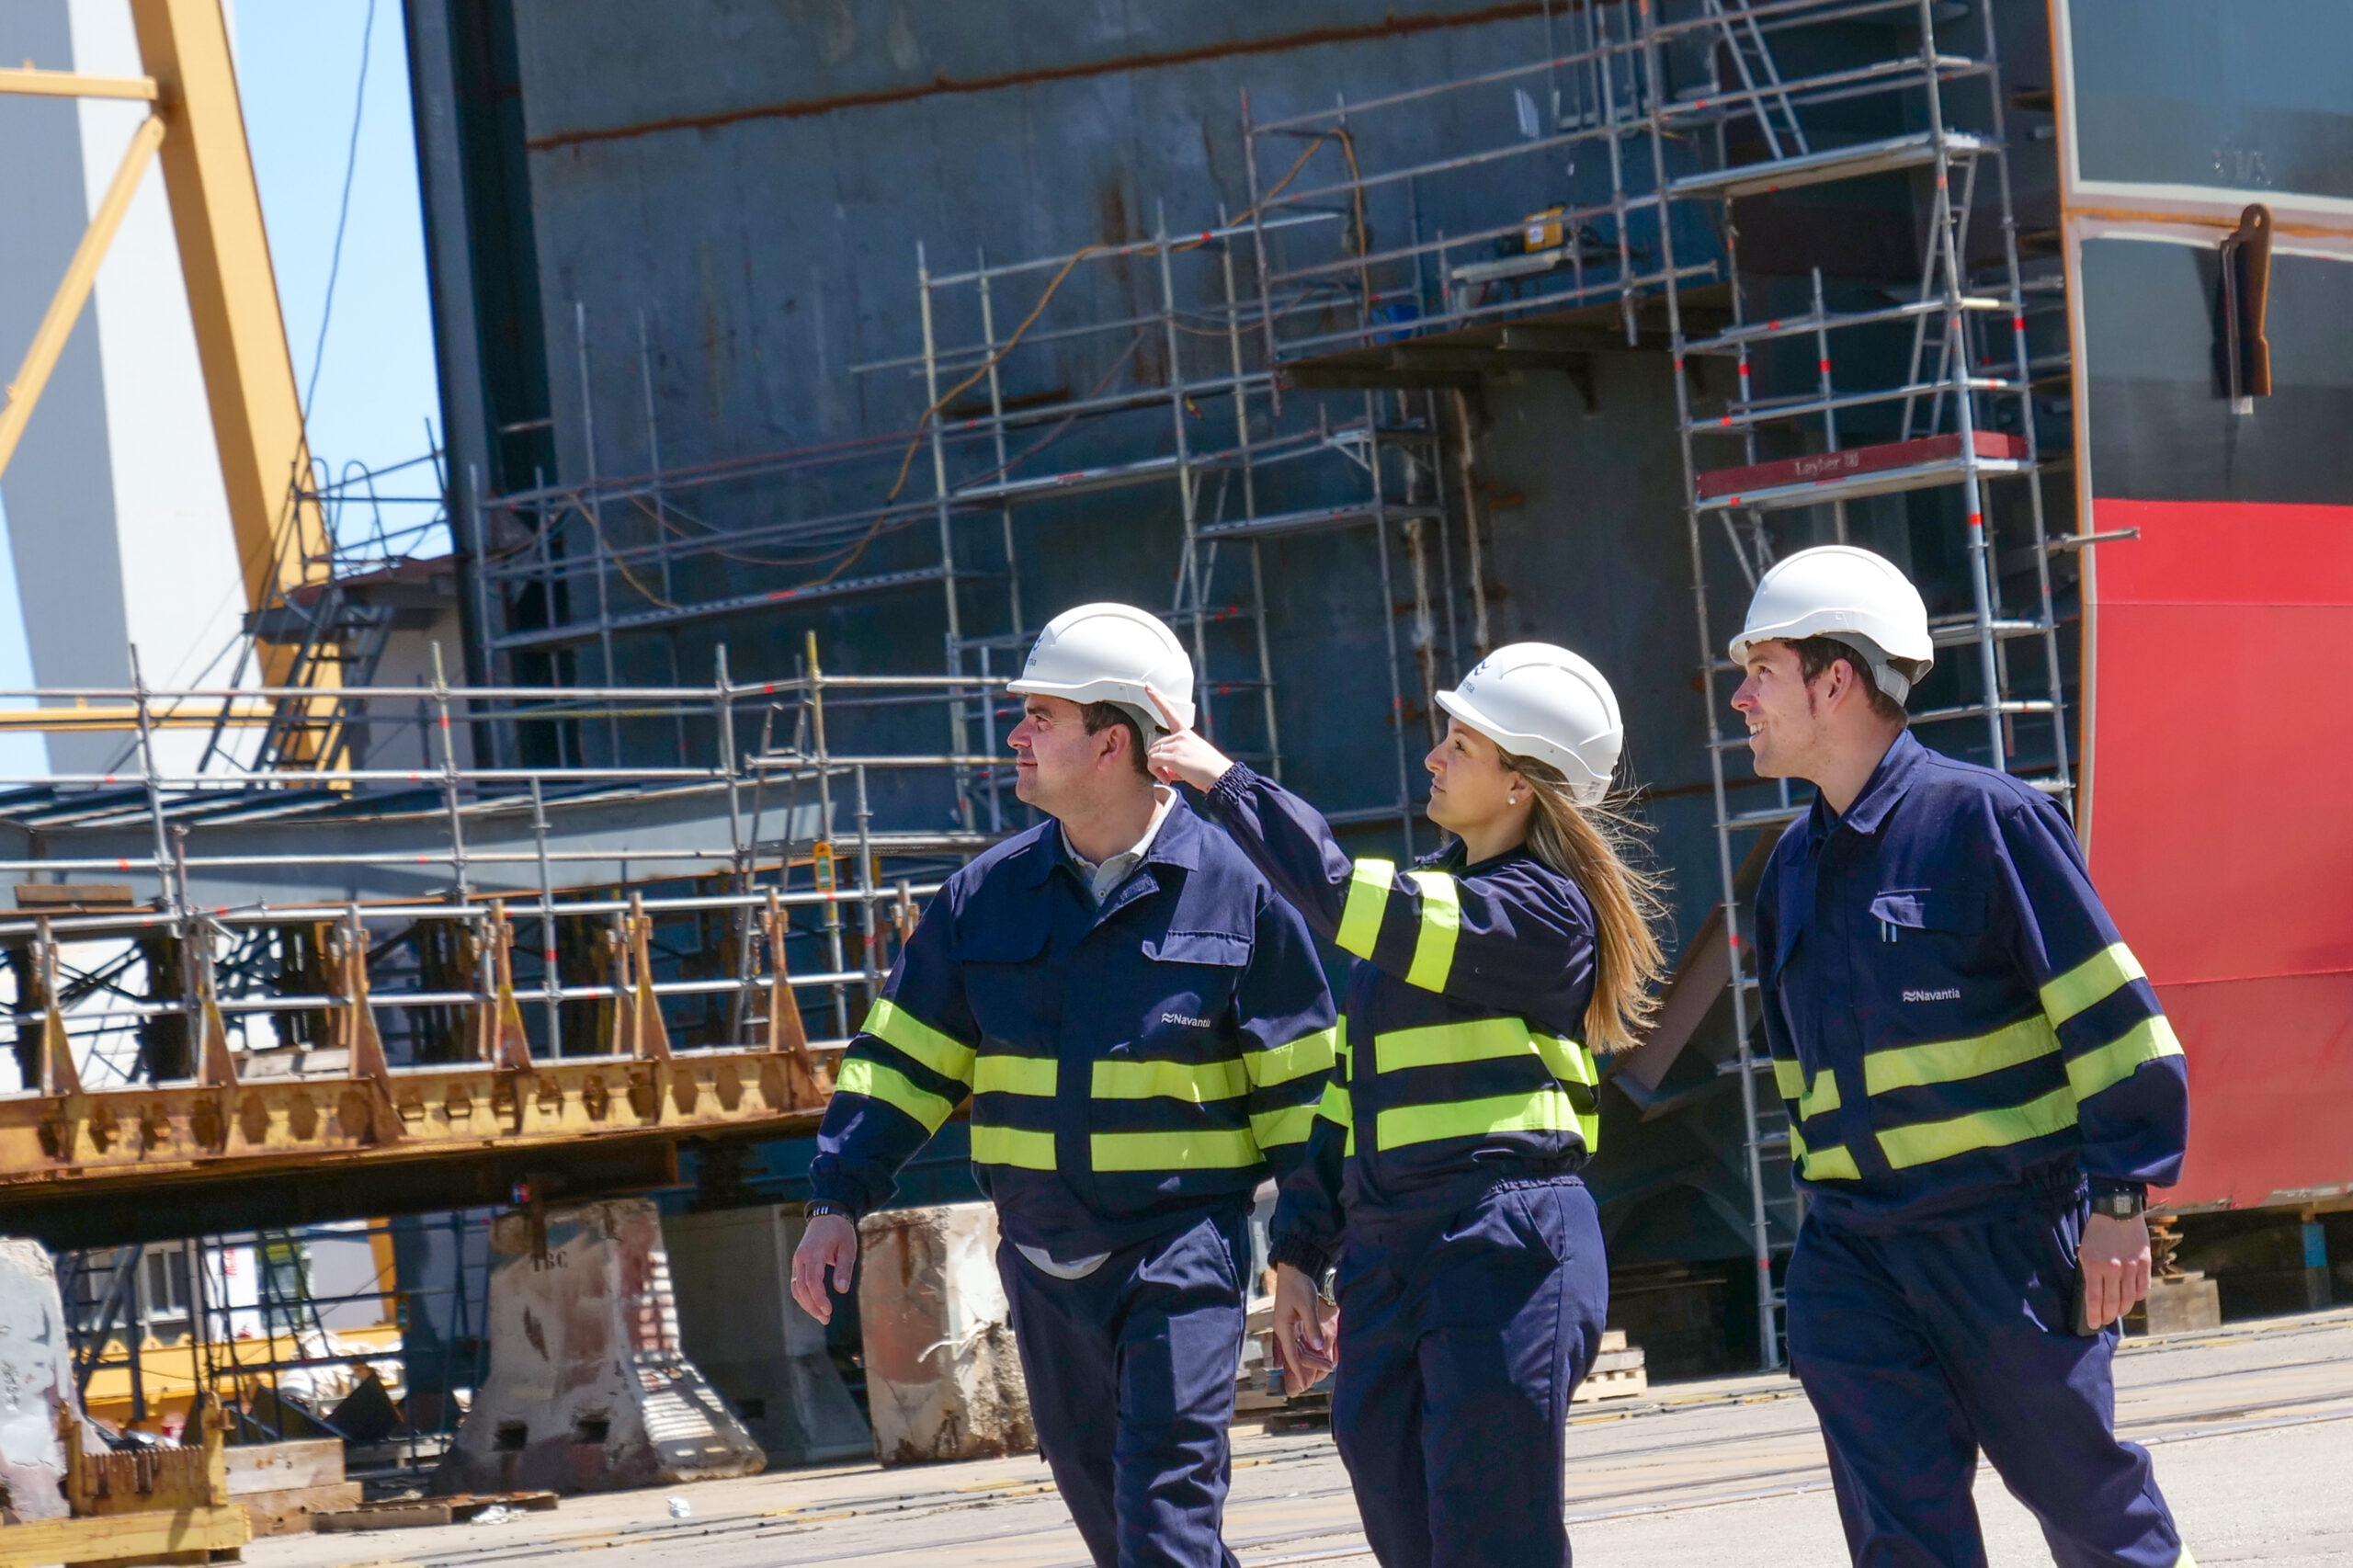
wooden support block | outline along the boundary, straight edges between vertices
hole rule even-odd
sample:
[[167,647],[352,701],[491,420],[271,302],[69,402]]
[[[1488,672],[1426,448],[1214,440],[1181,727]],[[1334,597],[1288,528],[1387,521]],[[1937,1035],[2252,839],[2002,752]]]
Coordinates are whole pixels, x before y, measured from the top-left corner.
[[338,1482],[313,1486],[250,1493],[235,1496],[233,1503],[246,1509],[255,1538],[312,1532],[313,1517],[324,1514],[347,1512],[361,1507],[364,1489],[358,1482]]
[[203,1554],[243,1548],[251,1538],[250,1523],[242,1506],[228,1505],[180,1510],[156,1510],[97,1517],[29,1521],[0,1528],[0,1568],[32,1568],[48,1563],[97,1564],[117,1562],[205,1561]]
[[325,1439],[233,1446],[225,1449],[227,1492],[232,1497],[338,1484],[346,1481],[344,1444],[340,1439]]

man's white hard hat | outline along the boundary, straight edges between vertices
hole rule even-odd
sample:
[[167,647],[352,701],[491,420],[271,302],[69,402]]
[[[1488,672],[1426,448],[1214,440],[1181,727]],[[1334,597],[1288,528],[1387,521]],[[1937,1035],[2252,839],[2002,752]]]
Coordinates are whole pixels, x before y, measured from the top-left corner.
[[1124,604],[1103,602],[1077,606],[1053,618],[1040,632],[1030,652],[1021,677],[1007,686],[1011,694],[1055,696],[1081,704],[1113,701],[1136,718],[1147,743],[1165,728],[1146,691],[1147,685],[1158,690],[1187,726],[1195,719],[1193,663],[1172,630],[1151,613]]
[[1758,582],[1743,630],[1729,644],[1732,661],[1745,665],[1755,644],[1772,640],[1798,641],[1821,635],[1845,642],[1863,654],[1881,689],[1899,704],[1933,665],[1934,654],[1926,607],[1915,585],[1892,562],[1869,550],[1834,543],[1800,551],[1773,565]]
[[1444,710],[1510,754],[1548,763],[1563,774],[1578,804],[1597,805],[1605,798],[1623,745],[1623,725],[1611,686],[1588,661],[1563,648],[1542,642],[1522,642],[1498,649],[1474,667],[1455,688],[1436,692],[1436,700]]

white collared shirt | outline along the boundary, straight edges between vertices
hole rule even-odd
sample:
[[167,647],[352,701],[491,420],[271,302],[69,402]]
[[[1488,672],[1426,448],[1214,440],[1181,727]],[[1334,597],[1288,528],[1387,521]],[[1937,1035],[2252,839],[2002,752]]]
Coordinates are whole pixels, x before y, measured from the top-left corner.
[[1175,804],[1176,792],[1166,785],[1154,785],[1155,808],[1142,835],[1131,848],[1109,857],[1098,865],[1087,860],[1074,848],[1065,829],[1063,841],[1073,860],[1089,879],[1092,896],[1098,904],[1127,880],[1152,846]]

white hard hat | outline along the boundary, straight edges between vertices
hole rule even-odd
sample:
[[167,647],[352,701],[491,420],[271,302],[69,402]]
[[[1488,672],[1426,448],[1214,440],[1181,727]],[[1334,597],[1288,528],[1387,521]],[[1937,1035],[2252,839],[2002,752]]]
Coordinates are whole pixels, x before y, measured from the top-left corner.
[[1772,566],[1758,583],[1743,629],[1729,645],[1733,662],[1745,665],[1755,643],[1775,640],[1797,641],[1824,635],[1851,645],[1865,656],[1881,688],[1900,704],[1933,665],[1934,653],[1925,605],[1916,588],[1895,565],[1874,552],[1850,545],[1832,544],[1800,551]]
[[1456,688],[1436,692],[1436,700],[1447,712],[1511,754],[1548,763],[1562,771],[1578,804],[1597,805],[1605,798],[1622,747],[1623,725],[1610,685],[1590,663],[1574,653],[1548,643],[1522,642],[1498,649],[1474,667]]
[[1040,632],[1030,652],[1021,677],[1007,686],[1011,694],[1055,696],[1078,703],[1114,702],[1135,716],[1147,741],[1165,728],[1146,692],[1147,684],[1160,692],[1187,726],[1194,720],[1194,672],[1190,659],[1174,632],[1153,614],[1127,605],[1105,602],[1078,606],[1053,618]]

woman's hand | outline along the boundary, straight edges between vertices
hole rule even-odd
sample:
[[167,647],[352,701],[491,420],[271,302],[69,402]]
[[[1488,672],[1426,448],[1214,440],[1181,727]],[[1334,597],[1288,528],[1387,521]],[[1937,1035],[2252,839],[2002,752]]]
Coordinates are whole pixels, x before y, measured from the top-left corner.
[[1323,1300],[1313,1278],[1294,1265],[1278,1264],[1271,1332],[1279,1359],[1286,1373],[1286,1393],[1302,1392],[1336,1369],[1338,1307]]
[[1177,718],[1165,695],[1148,685],[1146,693],[1158,711],[1165,732],[1147,749],[1146,763],[1154,777],[1164,782],[1182,781],[1206,792],[1233,765],[1232,761]]

